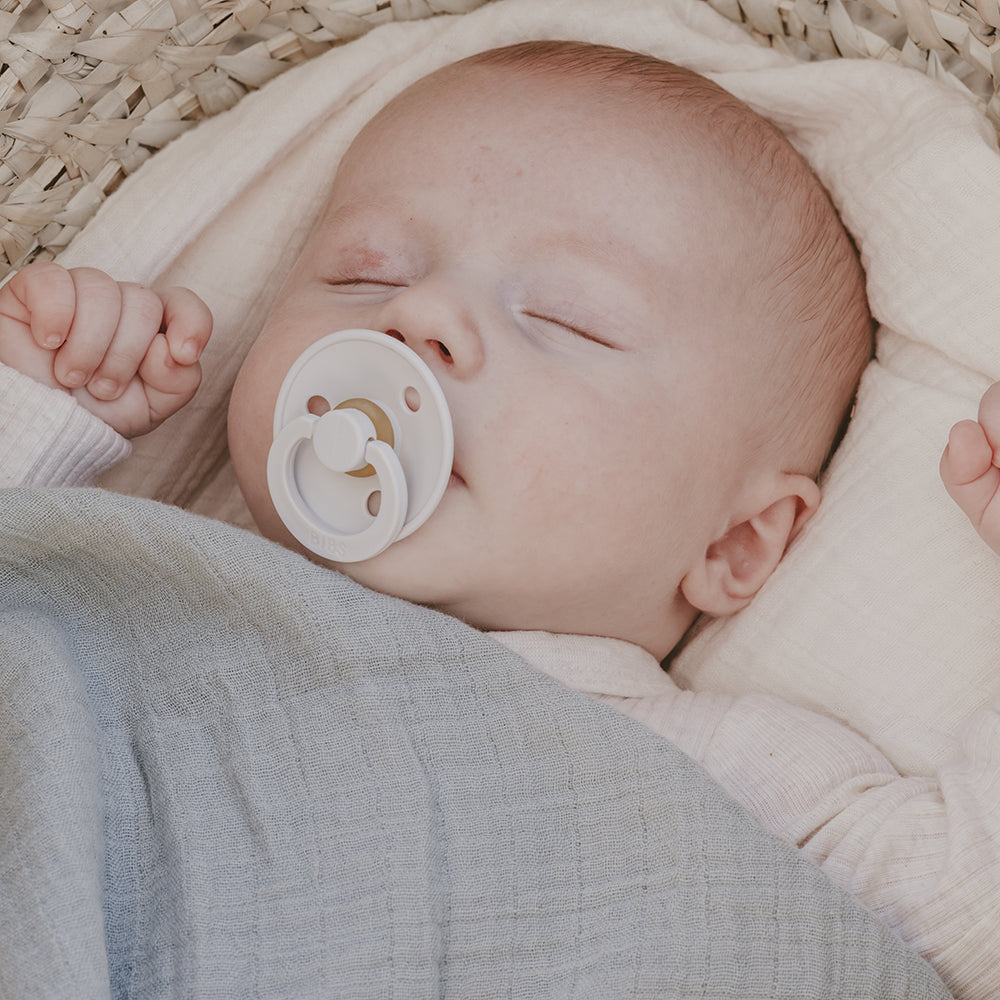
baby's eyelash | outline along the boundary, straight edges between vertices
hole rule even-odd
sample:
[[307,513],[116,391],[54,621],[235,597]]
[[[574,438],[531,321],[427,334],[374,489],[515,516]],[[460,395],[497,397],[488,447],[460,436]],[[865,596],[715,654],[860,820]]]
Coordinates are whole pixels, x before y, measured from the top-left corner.
[[365,277],[348,278],[330,279],[326,282],[333,287],[355,287],[363,285],[377,285],[389,287],[398,287],[399,283],[387,280],[383,278]]
[[538,313],[526,312],[525,315],[531,318],[556,325],[583,339],[612,350],[621,350],[618,346],[586,330],[564,320]]

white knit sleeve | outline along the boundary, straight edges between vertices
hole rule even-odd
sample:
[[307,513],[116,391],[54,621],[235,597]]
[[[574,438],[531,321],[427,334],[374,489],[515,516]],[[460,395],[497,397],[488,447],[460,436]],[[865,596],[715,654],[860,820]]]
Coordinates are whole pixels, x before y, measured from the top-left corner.
[[67,393],[49,388],[11,368],[0,364],[0,486],[76,486],[90,484],[101,473],[129,455],[132,445],[108,425],[88,412]]

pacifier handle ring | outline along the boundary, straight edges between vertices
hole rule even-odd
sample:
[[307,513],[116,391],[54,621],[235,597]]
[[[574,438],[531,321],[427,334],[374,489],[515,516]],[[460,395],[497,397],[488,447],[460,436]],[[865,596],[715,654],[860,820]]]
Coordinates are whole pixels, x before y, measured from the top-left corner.
[[386,443],[376,439],[368,440],[364,450],[364,461],[373,467],[381,496],[379,510],[372,524],[358,533],[344,534],[333,531],[314,516],[305,501],[296,483],[293,470],[296,453],[303,444],[311,440],[321,418],[309,413],[292,420],[277,435],[269,453],[267,465],[267,480],[274,506],[284,524],[296,539],[314,553],[337,562],[356,562],[371,558],[383,551],[399,537],[406,516],[408,499],[406,480],[396,452]]

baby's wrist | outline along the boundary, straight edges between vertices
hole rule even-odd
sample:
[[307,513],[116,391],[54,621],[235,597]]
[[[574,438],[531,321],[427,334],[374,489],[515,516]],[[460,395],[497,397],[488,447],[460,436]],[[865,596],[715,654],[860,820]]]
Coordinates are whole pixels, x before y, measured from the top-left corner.
[[27,345],[8,344],[0,346],[0,366],[10,369],[48,389],[68,393],[72,390],[60,384],[55,375],[53,362],[55,353],[41,350],[33,344]]

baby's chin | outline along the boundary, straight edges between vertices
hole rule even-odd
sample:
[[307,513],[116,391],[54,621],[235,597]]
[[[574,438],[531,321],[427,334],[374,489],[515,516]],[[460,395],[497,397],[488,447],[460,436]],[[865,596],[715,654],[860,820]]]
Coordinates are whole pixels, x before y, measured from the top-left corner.
[[428,557],[428,547],[415,537],[419,532],[396,542],[377,556],[366,560],[354,562],[339,562],[311,551],[297,540],[285,526],[269,501],[262,501],[259,495],[257,504],[247,498],[247,504],[258,530],[263,537],[306,558],[315,565],[338,572],[371,590],[414,603],[445,611],[452,601],[454,588],[443,587],[441,579],[435,581],[433,569],[441,561]]
[[397,542],[373,558],[356,562],[335,562],[331,560],[321,560],[322,564],[339,572],[367,588],[386,595],[446,612],[454,603],[455,585],[448,586],[447,579],[440,579],[419,545],[408,545],[409,538]]

